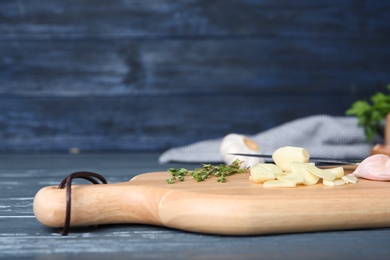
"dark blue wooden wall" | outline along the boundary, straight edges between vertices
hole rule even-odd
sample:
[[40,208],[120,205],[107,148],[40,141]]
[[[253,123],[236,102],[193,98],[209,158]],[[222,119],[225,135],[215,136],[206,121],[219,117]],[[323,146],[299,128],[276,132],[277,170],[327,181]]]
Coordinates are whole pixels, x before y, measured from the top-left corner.
[[390,81],[390,1],[366,0],[218,0],[128,0],[0,0],[0,152],[37,151],[67,151],[71,147],[77,147],[84,151],[159,151],[205,139],[219,137],[232,132],[254,134],[290,120],[314,114],[344,115],[345,110],[357,99],[365,98],[384,88]]

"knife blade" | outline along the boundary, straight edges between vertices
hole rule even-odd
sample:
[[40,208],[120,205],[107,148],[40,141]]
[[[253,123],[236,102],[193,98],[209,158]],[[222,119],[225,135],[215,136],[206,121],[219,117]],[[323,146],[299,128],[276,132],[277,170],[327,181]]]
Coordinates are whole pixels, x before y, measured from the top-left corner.
[[[343,160],[331,158],[330,158],[310,157],[310,161],[313,162],[329,164],[339,164],[356,165],[360,163],[363,159],[353,159]],[[244,156],[251,157],[255,157],[267,159],[272,159],[272,155],[260,154],[256,154],[238,153],[228,153],[231,155]]]

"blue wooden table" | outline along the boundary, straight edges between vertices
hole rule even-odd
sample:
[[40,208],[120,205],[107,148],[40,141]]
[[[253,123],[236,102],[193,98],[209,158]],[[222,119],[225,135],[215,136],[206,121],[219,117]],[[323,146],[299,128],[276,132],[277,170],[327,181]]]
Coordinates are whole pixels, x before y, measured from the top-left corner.
[[311,233],[237,237],[233,236],[221,236],[192,233],[155,226],[127,224],[71,229],[68,236],[61,236],[56,229],[44,227],[35,219],[32,209],[34,195],[42,186],[58,185],[61,180],[74,171],[86,170],[100,173],[105,176],[109,183],[127,181],[134,176],[141,173],[165,170],[169,167],[183,167],[192,168],[198,166],[189,164],[175,164],[159,165],[157,153],[135,153],[132,154],[0,154],[0,258],[5,259],[23,258],[30,259],[86,259],[106,258],[125,259],[280,259],[390,259],[390,228],[363,230],[318,232]]

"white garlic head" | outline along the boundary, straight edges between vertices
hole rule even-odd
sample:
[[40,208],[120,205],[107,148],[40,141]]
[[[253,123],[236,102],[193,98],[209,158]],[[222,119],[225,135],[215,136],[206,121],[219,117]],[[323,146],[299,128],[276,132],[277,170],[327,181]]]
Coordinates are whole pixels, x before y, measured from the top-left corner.
[[252,167],[260,163],[264,162],[264,159],[255,157],[240,156],[236,155],[232,155],[231,153],[239,153],[254,154],[258,154],[260,151],[258,144],[244,135],[232,133],[225,136],[222,141],[220,147],[220,153],[223,159],[226,164],[230,164],[237,159],[243,162],[241,165],[241,168],[248,167]]

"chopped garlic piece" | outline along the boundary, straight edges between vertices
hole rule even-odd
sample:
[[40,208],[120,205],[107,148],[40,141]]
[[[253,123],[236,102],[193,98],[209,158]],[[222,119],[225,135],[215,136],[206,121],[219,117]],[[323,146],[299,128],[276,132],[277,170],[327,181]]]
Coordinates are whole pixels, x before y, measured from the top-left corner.
[[304,180],[304,178],[301,174],[294,172],[290,172],[283,174],[279,174],[275,177],[279,180],[283,180],[292,181],[296,183],[297,184],[303,184]]
[[303,176],[304,179],[303,184],[306,185],[313,185],[317,183],[319,180],[321,178],[311,173],[307,168],[310,164],[298,162],[292,162],[291,164],[292,172],[295,172]]
[[276,176],[278,174],[282,174],[284,173],[283,169],[279,166],[278,166],[273,163],[260,163],[253,167],[257,167],[256,166],[262,167],[268,170],[273,172]]
[[332,181],[336,179],[335,174],[331,173],[333,172],[323,170],[318,168],[315,166],[311,165],[307,165],[307,167],[308,171],[317,176],[326,180],[331,181]]
[[357,184],[356,183],[358,182],[358,178],[354,175],[353,174],[349,174],[344,176],[343,175],[342,180],[343,180],[349,183]]
[[250,174],[251,180],[257,183],[262,183],[269,180],[275,180],[275,174],[271,171],[267,169],[260,164],[258,164],[250,169]]
[[341,179],[338,179],[331,181],[324,179],[323,180],[323,184],[326,186],[339,186],[347,184],[345,183],[347,182]]
[[296,182],[292,181],[284,180],[270,180],[263,183],[263,187],[267,188],[274,187],[296,187]]
[[339,167],[335,167],[326,169],[323,170],[326,171],[330,172],[334,174],[336,179],[342,178],[343,177],[345,173],[344,172],[344,168],[340,166]]

